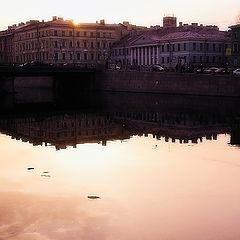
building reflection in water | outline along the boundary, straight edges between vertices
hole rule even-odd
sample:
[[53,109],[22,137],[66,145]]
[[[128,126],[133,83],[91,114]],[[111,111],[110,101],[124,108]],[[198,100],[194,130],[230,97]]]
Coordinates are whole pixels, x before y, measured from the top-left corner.
[[[183,144],[191,143],[196,144],[202,141],[204,138],[210,140],[216,140],[218,134],[231,134],[231,139],[230,144],[235,145],[240,145],[239,124],[239,113],[237,109],[238,100],[234,99],[226,99],[199,97],[168,96],[164,95],[109,93],[104,93],[96,99],[97,106],[101,100],[101,109],[92,109],[93,105],[89,108],[81,103],[81,109],[78,109],[76,100],[74,110],[62,109],[58,107],[58,109],[52,108],[45,111],[29,113],[29,109],[24,112],[24,106],[21,106],[21,114],[17,110],[19,106],[15,107],[12,111],[1,115],[0,120],[0,131],[5,134],[9,135],[13,138],[24,142],[28,142],[34,145],[49,145],[54,146],[57,150],[66,148],[69,146],[77,147],[77,144],[92,143],[98,143],[104,145],[109,141],[128,139],[135,135],[143,136],[151,133],[155,139],[167,141],[176,142]],[[84,94],[85,102],[88,102],[87,96]]]

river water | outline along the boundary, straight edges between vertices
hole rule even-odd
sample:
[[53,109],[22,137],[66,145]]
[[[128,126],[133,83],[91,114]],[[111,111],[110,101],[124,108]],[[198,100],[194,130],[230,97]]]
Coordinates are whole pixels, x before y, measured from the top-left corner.
[[0,190],[0,239],[33,240],[73,240],[77,239],[92,240],[141,240],[235,240],[240,239],[239,223],[240,219],[240,127],[239,100],[226,98],[189,97],[143,94],[108,93],[72,100],[47,98],[44,92],[45,103],[31,103],[24,101],[22,97],[20,103],[16,98],[4,101],[11,104],[2,107],[0,119],[0,149],[1,153]]

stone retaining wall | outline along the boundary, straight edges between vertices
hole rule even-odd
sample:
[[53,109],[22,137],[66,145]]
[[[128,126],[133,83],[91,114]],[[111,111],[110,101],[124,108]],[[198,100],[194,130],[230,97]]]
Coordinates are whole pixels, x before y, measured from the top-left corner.
[[114,91],[142,92],[176,94],[198,95],[219,96],[227,96],[240,97],[240,77],[235,76],[223,75],[213,75],[172,73],[128,71],[108,70],[102,73],[98,88],[101,90]]

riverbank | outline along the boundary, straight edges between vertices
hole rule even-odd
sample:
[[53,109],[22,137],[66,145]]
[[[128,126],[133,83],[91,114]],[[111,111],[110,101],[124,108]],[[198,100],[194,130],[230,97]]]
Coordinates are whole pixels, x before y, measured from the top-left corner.
[[149,72],[114,70],[107,70],[101,73],[101,79],[98,86],[99,90],[112,91],[135,92],[178,94],[190,95],[221,96],[240,97],[240,77],[228,75],[210,75],[187,73],[176,73],[154,72]]

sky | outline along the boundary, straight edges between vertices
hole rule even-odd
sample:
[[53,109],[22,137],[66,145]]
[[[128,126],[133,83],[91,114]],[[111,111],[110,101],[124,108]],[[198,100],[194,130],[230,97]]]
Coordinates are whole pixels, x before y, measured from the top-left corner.
[[240,0],[203,0],[199,1],[189,0],[182,1],[178,0],[170,0],[166,1],[156,0],[150,0],[146,1],[140,0],[123,0],[119,1],[107,0],[93,0],[89,1],[75,0],[70,0],[66,1],[60,0],[43,0],[39,1],[27,0],[11,0],[5,1],[1,1],[0,14],[0,30],[6,29],[10,25],[21,22],[25,22],[31,19],[42,20],[51,20],[53,16],[63,17],[65,19],[72,19],[75,23],[84,22],[94,22],[104,18],[107,23],[117,23],[125,21],[128,21],[133,24],[146,26],[157,25],[162,25],[162,18],[166,15],[172,15],[176,16],[178,22],[188,23],[197,22],[206,25],[218,25],[222,30],[226,30],[231,25],[235,24],[238,15],[240,15]]

